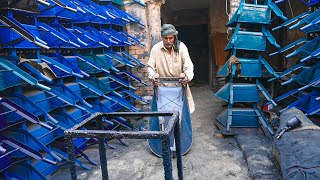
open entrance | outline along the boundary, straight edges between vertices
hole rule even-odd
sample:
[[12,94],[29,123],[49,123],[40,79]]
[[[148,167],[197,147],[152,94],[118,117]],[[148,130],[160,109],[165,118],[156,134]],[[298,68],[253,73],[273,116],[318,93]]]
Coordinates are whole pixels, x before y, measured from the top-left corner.
[[191,59],[194,65],[194,73],[195,75],[193,81],[195,85],[205,84],[209,84],[210,78],[210,65],[209,60],[208,21],[208,16],[209,11],[207,2],[202,0],[194,2],[193,0],[177,0],[173,1],[167,1],[161,8],[161,20],[162,24],[167,23],[173,24],[179,32],[178,39],[187,45]]
[[184,43],[185,43],[188,48],[190,56],[194,65],[194,78],[193,82],[197,84],[208,84],[209,80],[209,62],[208,49],[209,51],[208,44],[207,36],[208,34],[208,27],[205,23],[205,25],[186,25],[178,26],[176,27],[179,32],[179,39]]

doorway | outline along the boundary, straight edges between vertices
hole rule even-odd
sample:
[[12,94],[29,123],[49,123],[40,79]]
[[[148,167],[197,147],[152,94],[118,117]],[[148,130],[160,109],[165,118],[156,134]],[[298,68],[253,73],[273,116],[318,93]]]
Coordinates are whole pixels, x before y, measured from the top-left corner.
[[178,36],[179,40],[183,42],[187,47],[189,51],[190,57],[194,65],[194,78],[191,84],[200,85],[205,85],[209,84],[210,80],[210,70],[211,64],[209,60],[209,43],[208,39],[209,35],[208,29],[209,15],[209,8],[207,0],[201,0],[197,1],[191,0],[176,0],[174,1],[166,1],[166,3],[161,6],[161,20],[162,24],[169,23],[174,25],[179,32]]
[[201,85],[205,84],[209,84],[209,58],[208,53],[209,55],[208,40],[207,41],[208,33],[208,26],[209,25],[206,24],[202,25],[186,25],[176,26],[176,28],[179,32],[178,36],[180,41],[182,41],[187,46],[189,51],[190,57],[194,65],[194,76],[193,83]]

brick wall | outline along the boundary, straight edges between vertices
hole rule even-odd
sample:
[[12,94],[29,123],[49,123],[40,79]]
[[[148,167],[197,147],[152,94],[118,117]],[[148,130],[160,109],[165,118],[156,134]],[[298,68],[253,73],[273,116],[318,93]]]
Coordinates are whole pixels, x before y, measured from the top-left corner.
[[[160,12],[160,8],[163,1],[161,0],[146,0],[144,1],[147,5],[146,7],[136,4],[129,5],[124,7],[124,10],[132,15],[140,21],[146,27],[136,24],[131,24],[126,27],[128,33],[141,41],[145,46],[138,45],[129,47],[129,53],[146,65],[148,61],[150,51],[152,46],[157,42],[161,41],[160,35],[161,23]],[[134,83],[133,86],[137,89],[135,92],[136,94],[141,96],[146,100],[150,102],[152,98],[153,92],[153,88],[150,81],[149,82],[148,76],[147,67],[137,67],[132,69],[132,73],[138,77],[143,81],[148,83],[148,87],[140,83]],[[135,102],[136,107],[141,109],[144,111],[148,111],[151,104],[147,105],[143,104],[139,101]]]

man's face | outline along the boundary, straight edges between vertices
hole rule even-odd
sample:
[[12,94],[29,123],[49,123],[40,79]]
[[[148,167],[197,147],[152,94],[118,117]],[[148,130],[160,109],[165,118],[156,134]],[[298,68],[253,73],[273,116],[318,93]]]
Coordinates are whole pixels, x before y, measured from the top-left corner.
[[167,36],[162,36],[163,43],[166,48],[168,49],[172,48],[174,43],[175,37],[174,35],[165,35]]

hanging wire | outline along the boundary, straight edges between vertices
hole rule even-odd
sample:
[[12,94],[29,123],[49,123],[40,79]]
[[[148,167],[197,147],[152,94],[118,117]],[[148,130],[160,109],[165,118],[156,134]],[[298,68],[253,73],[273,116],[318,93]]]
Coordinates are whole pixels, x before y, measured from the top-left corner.
[[[231,19],[230,15],[232,14],[228,11],[228,1],[230,0],[225,0],[225,6],[226,16],[227,14],[229,21]],[[229,27],[227,29],[227,40],[230,40],[230,35],[232,31],[232,29],[233,28]]]
[[292,19],[294,16],[294,15],[291,4],[290,0],[288,0],[290,9],[291,11]]

